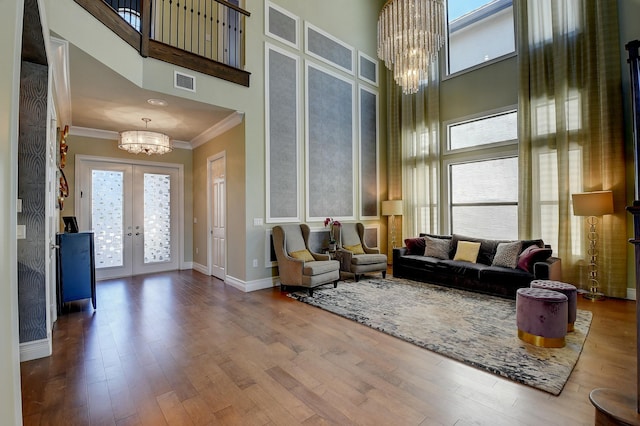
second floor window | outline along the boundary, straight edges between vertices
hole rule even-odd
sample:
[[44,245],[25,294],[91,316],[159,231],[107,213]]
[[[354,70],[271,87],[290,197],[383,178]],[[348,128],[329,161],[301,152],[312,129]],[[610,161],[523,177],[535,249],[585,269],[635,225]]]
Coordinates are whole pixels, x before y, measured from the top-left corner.
[[514,12],[512,0],[448,0],[447,4],[448,22],[448,43],[447,74],[451,74],[474,67],[515,52]]

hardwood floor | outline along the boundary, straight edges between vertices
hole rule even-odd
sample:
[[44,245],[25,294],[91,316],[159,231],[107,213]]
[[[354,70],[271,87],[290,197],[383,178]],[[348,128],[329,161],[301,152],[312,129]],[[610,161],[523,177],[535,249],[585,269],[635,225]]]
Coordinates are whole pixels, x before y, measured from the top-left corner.
[[88,302],[76,302],[57,322],[53,336],[53,356],[21,364],[24,425],[200,425],[231,424],[254,425],[332,424],[431,425],[565,425],[594,424],[594,409],[588,398],[589,391],[598,387],[612,387],[636,395],[636,369],[635,302],[616,300],[593,302],[579,299],[579,308],[593,311],[594,319],[582,355],[561,395],[557,397],[472,368],[343,318],[290,299],[275,288],[245,294],[215,279],[190,270],[99,282],[97,286],[98,309],[94,312]]

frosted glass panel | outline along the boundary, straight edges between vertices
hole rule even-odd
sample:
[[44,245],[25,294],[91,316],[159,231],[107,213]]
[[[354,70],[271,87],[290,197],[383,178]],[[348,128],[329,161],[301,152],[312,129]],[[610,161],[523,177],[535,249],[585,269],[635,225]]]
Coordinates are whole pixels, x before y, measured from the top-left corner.
[[95,268],[119,267],[123,265],[123,182],[124,172],[114,171],[92,170],[92,194],[91,207],[92,229],[94,233],[95,255]]
[[510,141],[517,139],[517,112],[514,111],[506,113],[474,120],[453,124],[448,126],[449,136],[449,149],[453,150],[457,149],[480,146],[494,143]]
[[144,173],[144,263],[171,262],[171,226],[170,203],[170,188],[171,184],[170,175],[164,174],[154,174]]

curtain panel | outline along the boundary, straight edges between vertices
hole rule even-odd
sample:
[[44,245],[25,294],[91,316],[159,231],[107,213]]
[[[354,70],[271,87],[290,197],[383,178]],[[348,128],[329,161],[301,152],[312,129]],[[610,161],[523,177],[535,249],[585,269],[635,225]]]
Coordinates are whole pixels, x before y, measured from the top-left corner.
[[[390,153],[400,153],[400,158],[395,158],[390,154],[390,166],[401,171],[401,177],[390,175],[389,198],[401,189],[403,204],[402,230],[405,237],[415,236],[422,232],[439,232],[440,156],[439,82],[439,65],[436,61],[430,65],[428,71],[428,79],[422,85],[417,93],[410,95],[403,95],[400,87],[394,82],[392,75],[388,72],[387,80],[389,143]],[[400,164],[394,164],[399,159]]]
[[617,4],[615,0],[593,1],[517,0],[519,86],[519,233],[522,238],[542,237],[563,261],[563,280],[588,290],[587,223],[584,217],[573,216],[570,194],[600,190],[613,190],[615,213],[598,218],[597,266],[600,291],[611,297],[626,297],[626,231],[624,142]]

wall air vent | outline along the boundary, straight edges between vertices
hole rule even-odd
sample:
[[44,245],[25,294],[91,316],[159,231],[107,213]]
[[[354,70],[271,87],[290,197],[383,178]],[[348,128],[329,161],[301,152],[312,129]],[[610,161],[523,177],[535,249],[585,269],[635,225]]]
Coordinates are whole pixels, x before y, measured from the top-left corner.
[[196,92],[196,80],[194,76],[193,76],[176,71],[174,71],[174,87],[180,89],[187,90],[192,92]]

